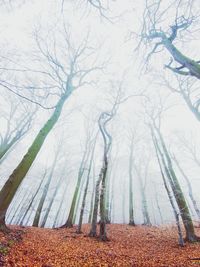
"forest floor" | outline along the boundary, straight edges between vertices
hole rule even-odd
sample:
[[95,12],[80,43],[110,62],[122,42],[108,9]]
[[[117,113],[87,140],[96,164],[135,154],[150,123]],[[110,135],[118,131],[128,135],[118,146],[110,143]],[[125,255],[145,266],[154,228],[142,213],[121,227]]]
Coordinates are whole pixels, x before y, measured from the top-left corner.
[[[67,229],[45,229],[30,227],[21,228],[19,227],[10,227],[16,232],[6,237],[0,234],[0,266],[19,267],[71,267],[75,266],[80,267],[88,266],[93,267],[97,266],[141,267],[155,267],[163,266],[167,267],[174,266],[179,267],[200,266],[200,243],[187,244],[183,247],[179,247],[177,243],[177,234],[176,227],[172,226],[158,227],[152,227],[138,226],[134,227],[125,225],[115,224],[107,226],[110,241],[106,242],[101,242],[94,238],[89,238],[87,234],[89,230],[89,225],[83,225],[83,234],[75,234],[75,228]],[[200,236],[200,229],[196,229],[198,235]],[[19,231],[23,231],[21,239]]]

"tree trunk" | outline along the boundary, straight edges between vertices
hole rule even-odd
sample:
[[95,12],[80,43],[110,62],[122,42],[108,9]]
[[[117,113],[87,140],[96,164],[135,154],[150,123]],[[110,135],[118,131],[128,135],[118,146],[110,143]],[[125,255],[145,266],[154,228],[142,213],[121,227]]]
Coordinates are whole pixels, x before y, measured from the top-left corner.
[[97,235],[97,217],[98,213],[99,199],[100,184],[102,179],[103,172],[101,169],[99,176],[99,177],[96,183],[95,191],[95,195],[93,211],[92,220],[91,229],[89,235],[91,237],[96,237]]
[[83,197],[81,208],[79,220],[78,226],[77,233],[81,233],[81,229],[82,225],[83,217],[86,201],[87,191],[88,193],[89,180],[91,172],[94,155],[95,149],[96,144],[97,136],[96,137],[93,147],[90,160],[88,171],[86,183]]
[[162,213],[159,203],[157,193],[155,188],[155,198],[158,211],[160,216],[161,223],[162,225],[164,221],[163,218]]
[[192,187],[190,181],[181,167],[179,163],[175,157],[173,157],[173,159],[175,162],[178,168],[186,182],[188,187],[189,195],[190,198],[192,203],[197,216],[200,223],[200,211],[198,207],[195,199],[194,198]]
[[161,174],[164,184],[165,189],[167,193],[169,200],[173,210],[174,215],[176,222],[178,233],[179,239],[179,244],[180,246],[184,246],[184,242],[183,238],[180,224],[179,215],[178,213],[170,191],[163,171],[162,168],[161,162],[158,153],[159,153],[159,149],[157,141],[155,137],[154,135],[153,137],[153,131],[152,133],[152,137],[156,153],[156,155],[158,162]]
[[99,234],[100,240],[105,241],[107,241],[108,240],[106,232],[106,218],[105,201],[106,183],[107,174],[108,166],[107,157],[105,157],[104,160],[104,165],[102,169],[102,180],[101,184],[100,201],[100,232]]
[[[42,178],[41,181],[36,191],[35,192],[35,193],[32,198],[32,199],[29,204],[27,208],[20,221],[20,226],[24,225],[24,223],[25,217],[26,217],[34,202],[37,196],[42,184],[43,180]],[[44,174],[44,176],[43,179],[45,176]]]
[[15,206],[16,207],[15,210],[9,223],[10,224],[14,224],[14,221],[16,225],[16,222],[15,218],[17,214],[19,211],[19,209],[21,214],[21,212],[24,208],[23,203],[26,203],[24,202],[28,201],[29,195],[27,196],[25,193],[24,196],[22,196],[21,200],[18,205],[17,207]]
[[86,164],[88,157],[87,144],[86,142],[86,147],[84,152],[83,155],[81,163],[79,168],[78,177],[74,193],[69,213],[67,220],[65,224],[61,226],[62,228],[67,227],[71,228],[72,226],[73,228],[73,221],[75,217],[76,208],[77,202],[79,196],[82,179],[83,176],[85,171],[84,166],[85,168],[85,162]]
[[93,166],[93,181],[92,194],[90,204],[90,208],[88,220],[88,223],[91,223],[92,221],[93,207],[94,202],[95,190],[95,166]]
[[42,195],[38,204],[37,208],[33,222],[32,226],[37,227],[39,226],[39,222],[40,220],[43,207],[45,201],[50,185],[52,179],[55,166],[56,162],[57,161],[54,161],[51,172],[48,177],[43,189]]
[[64,103],[67,98],[66,96],[60,99],[56,106],[55,110],[50,118],[45,124],[40,131],[33,142],[28,151],[23,158],[17,167],[10,176],[9,178],[3,187],[0,192],[0,229],[5,230],[6,226],[5,225],[5,216],[8,208],[19,186],[23,180],[33,163],[43,144],[46,138],[58,120],[60,116],[62,109]]
[[60,204],[57,211],[53,225],[53,228],[57,227],[56,226],[57,221],[60,213],[61,213],[62,204],[63,204],[66,193],[68,187],[68,183],[66,183],[63,193],[60,203]]
[[190,242],[200,241],[199,240],[199,238],[195,235],[194,228],[191,216],[183,193],[175,173],[172,164],[169,154],[165,145],[164,141],[158,128],[156,128],[157,133],[159,137],[164,154],[164,156],[160,150],[159,151],[165,171],[169,181],[180,212],[181,217],[185,228],[186,234],[186,240]]
[[47,205],[47,209],[41,224],[40,227],[45,227],[45,225],[47,221],[47,219],[49,215],[50,211],[52,207],[52,205],[53,203],[59,188],[60,188],[60,187],[62,180],[62,176],[61,176],[55,189],[51,197],[51,201],[50,199],[48,206]]
[[129,160],[129,225],[135,226],[134,218],[133,201],[133,184],[132,186],[133,178],[132,172],[133,156],[133,138],[131,141],[130,151]]

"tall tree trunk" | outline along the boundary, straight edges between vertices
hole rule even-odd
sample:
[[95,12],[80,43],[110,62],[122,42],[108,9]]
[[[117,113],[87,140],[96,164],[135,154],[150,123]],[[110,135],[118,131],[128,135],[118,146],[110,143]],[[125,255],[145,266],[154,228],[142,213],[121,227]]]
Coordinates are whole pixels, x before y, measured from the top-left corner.
[[107,176],[108,164],[107,158],[108,157],[104,158],[104,165],[102,169],[102,180],[101,184],[100,199],[100,232],[99,236],[102,241],[106,241],[108,240],[106,232],[106,218],[105,201],[106,183]]
[[164,185],[166,191],[172,208],[173,210],[174,215],[176,222],[178,233],[179,240],[179,244],[180,246],[184,246],[184,242],[182,233],[181,228],[179,217],[179,213],[177,211],[175,204],[173,200],[173,196],[172,196],[168,186],[167,183],[167,181],[165,177],[161,163],[159,156],[159,147],[156,139],[154,135],[152,130],[152,137],[156,153],[156,158],[157,156],[158,163],[160,170]]
[[97,235],[97,221],[98,211],[99,201],[100,185],[102,178],[103,171],[101,170],[97,181],[96,182],[95,191],[95,195],[93,211],[92,220],[91,229],[89,235],[91,237],[96,237]]
[[142,224],[146,225],[151,226],[150,216],[149,215],[147,202],[146,198],[145,187],[145,183],[143,186],[142,177],[139,170],[138,169],[135,163],[134,164],[134,165],[137,175],[139,183],[139,185],[142,201],[142,212],[144,220],[144,223]]
[[74,214],[72,222],[73,226],[75,224],[77,215],[78,215],[78,209],[80,205],[81,198],[83,189],[84,188],[85,180],[83,179],[81,179],[81,183],[78,191],[78,195],[75,207]]
[[156,192],[156,187],[155,190],[155,198],[158,211],[160,216],[161,224],[163,224],[164,220],[163,219],[162,212],[159,204],[157,190]]
[[197,216],[200,223],[200,211],[197,205],[197,203],[194,197],[192,187],[190,181],[185,173],[181,167],[179,163],[175,157],[173,157],[173,159],[182,175],[186,182],[188,187],[189,195],[190,198],[192,203]]
[[47,219],[49,215],[50,211],[52,207],[52,205],[53,203],[59,188],[60,188],[60,187],[62,180],[62,174],[61,176],[52,195],[48,205],[43,219],[42,220],[40,227],[45,227],[45,225],[47,221]]
[[129,160],[129,225],[135,226],[134,218],[133,201],[133,184],[132,186],[133,178],[132,172],[133,158],[133,138],[131,141],[130,151]]
[[82,225],[83,217],[86,201],[86,198],[88,190],[90,176],[93,162],[94,155],[95,149],[96,144],[97,136],[96,136],[93,147],[91,154],[89,165],[87,176],[85,188],[82,202],[80,214],[78,226],[77,233],[81,233],[81,229]]
[[142,200],[142,211],[144,219],[144,225],[152,226],[151,225],[150,217],[149,215],[147,202],[146,197],[145,190],[142,184],[141,177],[139,177],[139,180],[141,184],[140,183],[140,188]]
[[122,199],[122,221],[124,225],[126,220],[125,219],[125,208],[126,210],[125,203],[125,189],[126,191],[125,184],[125,180],[123,184]]
[[161,134],[158,128],[156,128],[157,133],[161,144],[164,155],[162,153],[159,149],[159,151],[165,171],[169,181],[180,212],[181,217],[185,228],[186,234],[186,240],[190,242],[198,241],[200,239],[195,235],[194,228],[194,227],[187,203],[186,201],[180,185],[173,168],[171,160],[168,152]]
[[65,224],[61,226],[62,228],[67,227],[71,228],[72,226],[73,228],[73,221],[75,217],[75,214],[77,202],[79,196],[82,179],[83,176],[85,171],[85,165],[88,159],[88,154],[89,156],[88,149],[88,144],[86,141],[86,147],[84,152],[83,155],[79,169],[78,173],[78,177],[75,189],[72,200],[69,213],[67,220]]
[[93,179],[92,194],[90,204],[90,208],[89,212],[88,223],[91,223],[92,221],[93,207],[94,202],[95,190],[95,166],[93,166]]
[[[24,222],[25,218],[30,210],[37,196],[43,182],[43,180],[42,178],[40,182],[40,183],[36,191],[35,192],[35,193],[32,198],[25,212],[21,218],[20,221],[20,226],[24,225]],[[44,174],[44,177],[43,178],[46,176]]]
[[5,224],[5,216],[8,208],[19,186],[23,180],[33,163],[43,144],[46,138],[58,120],[60,116],[64,103],[67,98],[67,94],[61,98],[58,102],[54,111],[52,115],[39,132],[34,141],[25,155],[17,167],[10,176],[9,178],[3,187],[0,192],[0,228],[3,232],[4,231],[8,230]]
[[14,224],[14,221],[16,224],[15,216],[16,218],[17,213],[19,213],[19,209],[21,214],[21,212],[24,208],[23,203],[26,203],[24,202],[28,201],[29,197],[29,195],[24,194],[21,199],[21,200],[18,205],[14,206],[16,207],[11,219],[9,223],[9,224],[13,225],[11,224]]
[[111,177],[111,171],[109,171],[109,174],[106,180],[106,186],[105,191],[106,189],[105,196],[105,210],[106,224],[110,224],[111,220],[110,215],[110,185],[111,181],[110,183]]
[[68,188],[68,184],[67,182],[64,188],[63,194],[58,208],[57,211],[53,225],[53,228],[55,228],[58,220],[59,214],[61,213],[61,209],[65,198],[67,189]]
[[42,195],[38,204],[34,219],[33,221],[33,225],[31,226],[38,227],[39,225],[39,224],[41,216],[42,211],[44,204],[45,201],[49,190],[50,184],[52,180],[53,175],[57,160],[58,155],[58,151],[57,151],[53,164],[52,169],[51,167],[51,171],[47,179],[43,189]]

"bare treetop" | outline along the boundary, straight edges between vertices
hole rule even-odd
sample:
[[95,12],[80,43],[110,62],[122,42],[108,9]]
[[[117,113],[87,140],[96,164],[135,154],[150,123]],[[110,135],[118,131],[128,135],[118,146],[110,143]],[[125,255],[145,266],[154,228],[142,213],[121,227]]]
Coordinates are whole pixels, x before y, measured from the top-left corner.
[[[193,33],[191,27],[192,25],[194,32],[200,29],[195,28],[195,23],[198,27],[199,16],[199,12],[198,1],[192,0],[188,1],[182,0],[174,0],[166,4],[166,1],[161,0],[157,1],[152,1],[146,0],[146,6],[143,14],[143,18],[144,22],[142,27],[141,40],[145,45],[149,45],[152,49],[147,58],[147,62],[153,53],[161,52],[164,48],[169,52],[172,57],[169,62],[165,67],[178,74],[183,75],[187,75],[194,76],[200,80],[200,69],[199,60],[194,60],[184,55],[177,47],[175,43],[177,40],[190,38],[191,40],[193,37]],[[173,67],[172,64],[174,62],[178,63],[178,66]]]
[[[98,52],[89,42],[89,32],[81,41],[79,36],[73,39],[69,29],[63,24],[63,27],[47,33],[40,30],[34,32],[34,36],[37,45],[37,49],[34,53],[30,67],[19,63],[20,62],[9,61],[9,67],[0,69],[7,71],[5,73],[13,73],[13,77],[9,79],[1,79],[0,84],[5,88],[23,98],[44,108],[50,109],[55,107],[55,99],[58,99],[63,96],[67,96],[77,89],[84,86],[90,86],[96,81],[95,71],[101,71],[104,69],[106,62],[99,64],[97,56]],[[30,98],[27,94],[31,92],[33,92]]]

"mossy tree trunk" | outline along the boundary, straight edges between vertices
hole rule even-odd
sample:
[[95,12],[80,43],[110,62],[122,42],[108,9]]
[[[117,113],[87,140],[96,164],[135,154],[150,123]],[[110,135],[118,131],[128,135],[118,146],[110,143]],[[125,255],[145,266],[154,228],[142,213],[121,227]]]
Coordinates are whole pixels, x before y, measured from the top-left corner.
[[[190,242],[200,241],[199,240],[199,239],[195,234],[194,230],[194,226],[192,220],[188,206],[183,193],[180,185],[175,173],[170,156],[167,149],[163,138],[159,129],[155,125],[155,129],[161,145],[161,147],[158,151],[159,151],[162,162],[166,175],[168,179],[178,206],[180,214],[182,219],[186,234],[186,240]],[[162,151],[161,153],[161,148],[162,148],[163,153]]]
[[88,147],[89,143],[89,140],[86,140],[85,149],[82,158],[78,173],[78,178],[77,180],[75,189],[72,200],[69,213],[67,220],[64,225],[61,226],[62,228],[67,227],[71,228],[72,226],[73,228],[73,221],[75,217],[76,208],[78,204],[79,196],[81,192],[80,191],[82,183],[82,179],[85,172],[85,170],[86,162],[88,161],[89,151]]
[[156,155],[158,163],[160,170],[164,185],[166,191],[172,208],[176,222],[178,232],[178,236],[179,244],[180,246],[184,246],[184,242],[182,232],[179,218],[179,214],[177,210],[176,205],[175,205],[173,197],[170,191],[169,186],[168,186],[166,177],[165,177],[163,169],[159,155],[160,154],[162,158],[162,156],[160,152],[159,146],[155,136],[152,130],[151,128],[151,130],[152,138],[156,153]]
[[194,197],[193,192],[192,186],[190,181],[189,179],[180,165],[180,164],[176,158],[174,156],[173,159],[177,166],[179,170],[186,182],[188,187],[189,196],[193,205],[193,207],[195,211],[199,221],[200,223],[200,211],[197,205],[197,203]]
[[23,180],[32,165],[42,146],[46,138],[58,120],[60,116],[64,103],[66,100],[68,95],[66,94],[59,100],[53,113],[50,118],[45,124],[39,132],[32,144],[23,158],[19,164],[10,176],[3,187],[0,192],[0,229],[4,231],[4,230],[8,229],[7,228],[5,224],[5,216],[8,208],[19,186]]

